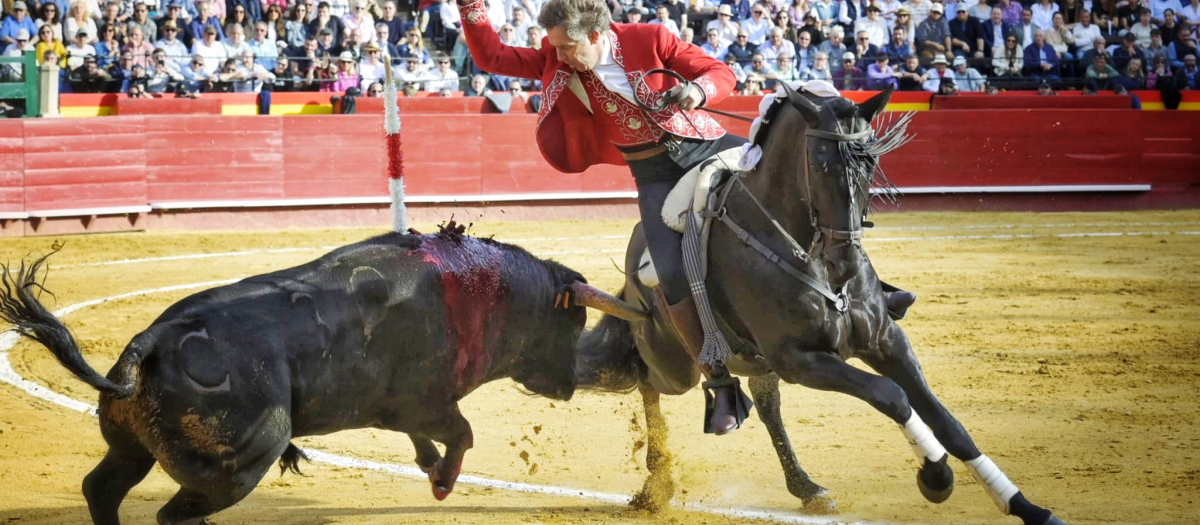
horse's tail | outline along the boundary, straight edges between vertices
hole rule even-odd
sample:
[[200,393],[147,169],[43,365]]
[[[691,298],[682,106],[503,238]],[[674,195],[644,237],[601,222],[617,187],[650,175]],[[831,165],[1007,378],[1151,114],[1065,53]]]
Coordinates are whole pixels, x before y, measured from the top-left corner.
[[[641,372],[641,362],[637,349],[630,322],[605,314],[595,328],[583,334],[577,343],[576,376],[579,388],[620,392],[632,391],[637,386]],[[621,298],[623,290],[614,295]]]
[[[14,326],[16,333],[36,341],[46,347],[66,369],[82,381],[103,393],[119,398],[129,397],[136,391],[139,375],[139,365],[144,357],[142,348],[149,336],[146,331],[133,339],[117,363],[119,381],[112,381],[96,372],[84,359],[73,336],[66,326],[40,303],[36,294],[38,290],[49,292],[36,279],[46,259],[58,250],[36,260],[27,266],[24,260],[13,278],[8,266],[0,263],[0,319]],[[153,348],[152,341],[146,348]]]

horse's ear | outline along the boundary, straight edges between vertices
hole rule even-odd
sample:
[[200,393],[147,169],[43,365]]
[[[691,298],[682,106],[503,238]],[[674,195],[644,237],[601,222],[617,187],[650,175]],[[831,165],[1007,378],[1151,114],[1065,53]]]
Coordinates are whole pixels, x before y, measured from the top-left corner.
[[820,123],[819,112],[819,107],[807,98],[790,87],[786,81],[779,84],[784,88],[788,102],[800,112],[810,126],[814,128],[818,127]]
[[858,106],[859,115],[869,123],[884,110],[893,93],[892,86],[889,85],[886,89]]

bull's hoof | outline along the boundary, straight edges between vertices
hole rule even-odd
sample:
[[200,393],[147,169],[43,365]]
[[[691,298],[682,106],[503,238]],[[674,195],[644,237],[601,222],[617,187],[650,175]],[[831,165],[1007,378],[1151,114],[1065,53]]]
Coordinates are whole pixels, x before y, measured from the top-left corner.
[[446,499],[453,490],[457,479],[461,471],[461,463],[455,464],[447,470],[444,458],[437,462],[435,466],[428,473],[429,480],[431,483],[433,496],[439,501]]
[[435,482],[432,486],[432,492],[434,497],[439,501],[443,501],[451,494],[453,489],[439,485]]
[[948,453],[935,463],[925,458],[924,464],[918,472],[917,480],[920,493],[929,501],[936,504],[944,503],[950,497],[953,491],[954,481],[954,474],[948,463]]
[[1067,524],[1052,515],[1041,525],[1065,525]]
[[837,511],[836,503],[832,496],[832,492],[818,486],[818,491],[811,495],[802,499],[802,507],[805,512],[811,514],[830,514]]

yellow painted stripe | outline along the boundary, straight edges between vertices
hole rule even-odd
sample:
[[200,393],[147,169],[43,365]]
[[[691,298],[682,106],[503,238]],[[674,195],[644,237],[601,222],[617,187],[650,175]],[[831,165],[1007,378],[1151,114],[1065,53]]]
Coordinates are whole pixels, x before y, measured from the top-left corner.
[[1165,110],[1165,105],[1160,102],[1142,102],[1142,110]]
[[60,112],[61,116],[68,118],[93,117],[100,116],[116,115],[116,108],[112,106],[71,106],[69,107],[60,107]]
[[315,114],[332,114],[333,110],[333,105],[299,104],[272,104],[270,111],[270,115],[291,115],[304,114],[308,115]]
[[238,105],[223,104],[221,114],[227,116],[254,116],[258,114],[258,109],[257,105],[237,104]]
[[1200,111],[1200,102],[1182,102],[1178,109],[1183,110]]
[[886,111],[926,111],[930,110],[930,103],[889,103],[886,107]]

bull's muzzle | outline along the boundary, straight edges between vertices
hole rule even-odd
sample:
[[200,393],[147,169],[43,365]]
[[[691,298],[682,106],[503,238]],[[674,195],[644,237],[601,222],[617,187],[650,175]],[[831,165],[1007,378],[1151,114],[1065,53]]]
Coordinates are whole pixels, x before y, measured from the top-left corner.
[[573,304],[579,306],[595,309],[627,321],[641,321],[648,318],[648,313],[633,305],[614,296],[582,282],[575,282],[570,287],[570,292],[573,296]]

